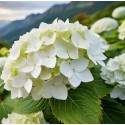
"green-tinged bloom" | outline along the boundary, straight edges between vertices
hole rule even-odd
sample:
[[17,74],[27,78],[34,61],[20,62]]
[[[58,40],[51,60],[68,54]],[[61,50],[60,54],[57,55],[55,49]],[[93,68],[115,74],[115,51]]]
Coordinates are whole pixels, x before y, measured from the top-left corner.
[[117,18],[125,18],[125,6],[121,6],[115,9],[114,10],[112,14],[112,17]]
[[118,30],[119,34],[119,39],[124,40],[125,38],[125,21],[123,21],[123,23],[119,26]]
[[42,112],[40,112],[36,113],[27,115],[18,114],[16,113],[8,114],[8,117],[7,118],[3,118],[2,120],[2,124],[43,124],[47,123],[45,120]]
[[118,27],[118,23],[115,19],[108,17],[104,18],[98,20],[91,26],[91,30],[96,33],[101,33],[106,31],[110,31],[116,29]]
[[120,98],[121,100],[125,100],[125,54],[123,54],[119,56],[114,57],[116,58],[111,59],[107,62],[106,67],[102,67],[101,70],[101,74],[100,74],[102,79],[105,80],[105,83],[112,85],[116,86],[115,87],[111,93],[112,94],[110,94],[112,98]]

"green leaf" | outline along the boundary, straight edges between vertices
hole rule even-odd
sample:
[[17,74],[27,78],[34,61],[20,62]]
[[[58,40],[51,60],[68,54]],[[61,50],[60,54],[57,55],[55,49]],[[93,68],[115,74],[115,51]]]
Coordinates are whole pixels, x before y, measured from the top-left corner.
[[94,88],[92,84],[90,83],[82,83],[77,89],[73,90],[69,90],[69,92],[67,100],[61,100],[51,99],[50,103],[51,105],[52,111],[56,118],[60,121],[66,124],[70,124],[71,123],[73,124],[78,123],[76,124],[85,123],[99,123],[101,118],[102,113],[101,112],[101,107],[100,105],[101,103],[97,96],[97,93],[96,93]]
[[1,120],[4,118],[2,117],[7,117],[9,113],[11,113],[14,108],[15,100],[12,100],[10,97],[10,95],[0,95],[0,122],[1,124]]
[[125,124],[125,107],[119,103],[117,102],[119,101],[109,98],[105,97],[107,98],[102,99],[103,114],[103,119],[102,123],[105,124]]
[[94,81],[92,83],[94,84],[98,94],[100,98],[104,97],[105,96],[111,92],[113,88],[113,86],[111,85],[106,84],[104,80],[102,78],[101,80],[100,74],[101,70],[100,72],[100,68],[101,67],[97,66],[95,67],[91,70],[91,71],[93,75],[94,79]]
[[43,111],[44,117],[46,121],[50,124],[61,124],[61,122],[57,120],[59,119],[55,118],[55,117],[52,112],[50,105],[47,105],[45,109]]
[[24,98],[16,99],[15,109],[14,107],[14,112],[21,114],[28,114],[37,112],[44,109],[47,105],[48,104],[48,100],[44,99],[39,99],[41,100],[34,101],[30,95],[29,97],[22,99]]

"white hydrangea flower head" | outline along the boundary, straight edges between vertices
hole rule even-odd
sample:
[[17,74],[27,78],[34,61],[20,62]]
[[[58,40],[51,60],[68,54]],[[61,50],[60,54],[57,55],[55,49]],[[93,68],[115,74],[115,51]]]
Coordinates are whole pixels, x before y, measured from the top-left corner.
[[103,61],[106,59],[106,56],[103,54],[105,50],[102,45],[104,40],[98,35],[89,30],[86,26],[82,26],[79,22],[69,23],[69,19],[64,22],[56,19],[52,24],[41,23],[39,28],[31,30],[31,31],[21,36],[18,41],[15,42],[10,51],[10,55],[8,57],[3,69],[1,77],[4,81],[5,85],[4,88],[9,91],[11,91],[11,98],[22,97],[24,98],[31,94],[34,100],[37,100],[41,98],[54,98],[62,100],[66,100],[68,96],[68,90],[73,88],[77,88],[82,82],[86,83],[94,80],[94,79],[90,71],[90,64],[95,65],[99,64],[103,66],[105,65]]
[[117,18],[125,18],[125,6],[119,6],[121,7],[117,7],[117,8],[113,10],[112,17]]
[[125,20],[124,20],[121,25],[120,25],[118,29],[119,35],[119,39],[124,40],[125,38]]
[[101,33],[106,31],[110,31],[116,29],[118,26],[118,22],[114,19],[109,17],[105,17],[105,18],[100,19],[95,22],[91,27],[91,30],[96,33]]
[[123,92],[125,89],[125,54],[123,54],[119,56],[114,57],[116,58],[111,59],[107,62],[106,66],[101,68],[101,78],[105,80],[105,83],[112,85],[115,85],[116,86],[111,93],[111,97],[113,98],[117,98],[118,97],[123,100],[124,99],[125,101],[125,93]]
[[2,124],[46,124],[47,123],[44,118],[42,111],[37,113],[25,115],[19,114],[13,112],[12,114],[8,114],[8,117],[7,118],[3,118],[2,120]]

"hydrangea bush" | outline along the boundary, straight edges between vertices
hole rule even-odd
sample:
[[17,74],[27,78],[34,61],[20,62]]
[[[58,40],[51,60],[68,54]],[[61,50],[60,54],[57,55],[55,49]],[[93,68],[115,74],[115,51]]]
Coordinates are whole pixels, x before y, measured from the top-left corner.
[[[124,17],[118,17],[112,16],[117,19],[114,19],[110,17],[105,17],[97,21],[91,26],[90,30],[85,26],[81,25],[79,22],[71,23],[67,19],[65,22],[56,19],[52,24],[41,23],[39,28],[35,28],[20,37],[19,40],[15,41],[12,47],[9,51],[8,57],[2,57],[0,60],[1,71],[0,92],[0,112],[0,123],[5,124],[19,124],[23,123],[27,124],[43,124],[48,123],[57,124],[64,123],[69,124],[92,123],[90,124],[99,123],[125,123],[125,108],[124,104],[125,96],[125,48]],[[123,13],[124,9],[121,11],[119,8],[114,10],[111,15],[121,15],[117,13]]]

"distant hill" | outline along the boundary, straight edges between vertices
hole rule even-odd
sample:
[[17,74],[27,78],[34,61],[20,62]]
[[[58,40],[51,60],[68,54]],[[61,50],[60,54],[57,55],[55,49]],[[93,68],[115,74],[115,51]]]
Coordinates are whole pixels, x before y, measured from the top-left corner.
[[10,21],[2,20],[0,22],[0,28],[2,28],[6,26],[6,25],[10,23]]
[[11,44],[13,43],[13,41],[18,39],[20,35],[21,35],[29,31],[33,28],[37,28],[41,22],[51,23],[54,19],[58,17],[59,19],[66,20],[67,18],[71,19],[76,15],[79,13],[83,12],[89,15],[93,14],[94,13],[103,9],[111,4],[116,3],[116,1],[78,1],[74,1],[72,2],[68,3],[70,4],[55,5],[48,10],[42,14],[32,14],[28,16],[23,20],[14,21],[6,26],[4,28],[0,29],[0,39],[6,41]]

